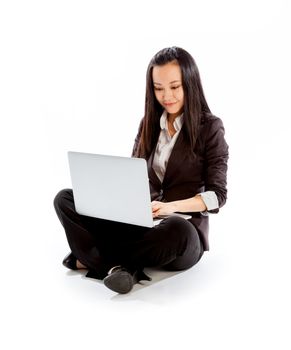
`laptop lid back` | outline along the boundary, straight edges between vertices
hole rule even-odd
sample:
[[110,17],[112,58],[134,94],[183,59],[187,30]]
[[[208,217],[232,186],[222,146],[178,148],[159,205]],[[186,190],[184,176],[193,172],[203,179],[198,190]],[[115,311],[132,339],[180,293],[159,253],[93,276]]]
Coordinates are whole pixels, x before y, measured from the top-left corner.
[[145,159],[76,152],[69,151],[68,156],[75,206],[77,213],[88,216],[143,226],[148,227],[153,227],[153,220],[151,210],[151,203],[147,165]]

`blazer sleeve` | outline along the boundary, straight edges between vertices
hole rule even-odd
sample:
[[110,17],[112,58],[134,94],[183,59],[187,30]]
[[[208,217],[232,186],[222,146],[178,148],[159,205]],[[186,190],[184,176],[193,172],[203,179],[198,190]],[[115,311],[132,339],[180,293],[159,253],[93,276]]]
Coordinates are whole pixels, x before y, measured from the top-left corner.
[[229,149],[228,145],[225,140],[225,131],[222,120],[216,117],[209,122],[209,130],[208,130],[205,142],[205,157],[206,161],[205,174],[205,191],[214,191],[216,194],[218,200],[219,208],[208,211],[211,213],[218,213],[220,208],[225,204],[227,197],[227,172],[228,166],[227,164],[229,156],[228,149]]

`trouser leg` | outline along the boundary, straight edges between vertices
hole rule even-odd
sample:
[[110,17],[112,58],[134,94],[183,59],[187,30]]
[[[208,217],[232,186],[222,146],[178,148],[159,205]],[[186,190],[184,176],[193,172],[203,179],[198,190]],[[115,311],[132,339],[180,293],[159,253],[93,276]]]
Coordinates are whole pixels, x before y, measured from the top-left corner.
[[[91,277],[103,278],[108,270],[112,265],[122,263],[131,265],[133,267],[162,266],[167,269],[176,270],[186,269],[194,265],[200,258],[203,252],[197,231],[191,223],[181,218],[173,217],[164,220],[158,225],[152,228],[147,228],[139,226],[126,224],[79,215],[75,209],[72,189],[64,189],[57,194],[54,200],[54,206],[57,214],[65,230],[69,246],[78,260],[92,271]],[[94,276],[94,271],[98,272]]]
[[121,253],[119,247],[120,242],[126,242],[131,240],[131,237],[137,237],[137,232],[142,232],[148,229],[138,226],[125,224],[81,215],[76,212],[75,207],[72,189],[63,189],[57,193],[54,199],[54,206],[59,219],[64,228],[69,246],[72,252],[77,259],[89,269],[88,276],[102,279],[112,265],[120,263],[119,253]]
[[136,241],[127,243],[121,246],[126,255],[125,260],[127,260],[129,264],[142,267],[161,266],[168,270],[180,270],[189,268],[199,261],[204,251],[197,231],[193,225],[185,219],[177,217],[171,217],[164,220],[158,225],[144,232],[143,237],[136,240]]
[[64,228],[67,238],[68,243],[73,254],[79,261],[90,269],[95,270],[99,268],[101,263],[100,251],[97,248],[95,240],[91,233],[86,228],[85,223],[84,225],[85,218],[78,214],[75,209],[72,189],[65,189],[58,192],[54,199],[54,206],[59,219]]

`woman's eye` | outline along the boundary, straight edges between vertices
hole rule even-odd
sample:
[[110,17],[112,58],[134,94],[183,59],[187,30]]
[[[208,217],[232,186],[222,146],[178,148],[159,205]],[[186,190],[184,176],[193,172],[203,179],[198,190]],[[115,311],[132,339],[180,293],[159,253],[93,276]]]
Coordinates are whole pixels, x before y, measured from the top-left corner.
[[[160,88],[154,87],[155,90],[160,91],[164,89]],[[173,86],[175,87],[171,87],[171,89],[176,89],[180,87],[181,86]]]

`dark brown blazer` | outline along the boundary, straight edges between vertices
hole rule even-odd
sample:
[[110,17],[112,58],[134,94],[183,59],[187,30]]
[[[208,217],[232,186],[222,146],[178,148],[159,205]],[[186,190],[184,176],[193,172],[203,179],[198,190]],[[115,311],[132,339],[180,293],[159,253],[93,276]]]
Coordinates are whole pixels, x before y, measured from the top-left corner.
[[[166,202],[190,198],[201,192],[208,191],[214,191],[217,196],[219,204],[219,208],[225,204],[227,197],[227,175],[228,145],[225,140],[224,135],[224,127],[221,119],[211,114],[205,114],[202,118],[199,136],[193,153],[185,141],[184,123],[177,139],[169,159],[163,182],[161,183],[152,167],[153,159],[155,148],[147,161],[151,195],[151,199]],[[202,241],[205,250],[209,250],[209,220],[208,215],[204,215],[199,212],[191,212],[192,217],[191,222],[196,228]],[[142,118],[135,141],[132,154],[133,158],[135,156],[140,137],[143,120]],[[208,211],[211,213],[218,213],[219,209]]]

